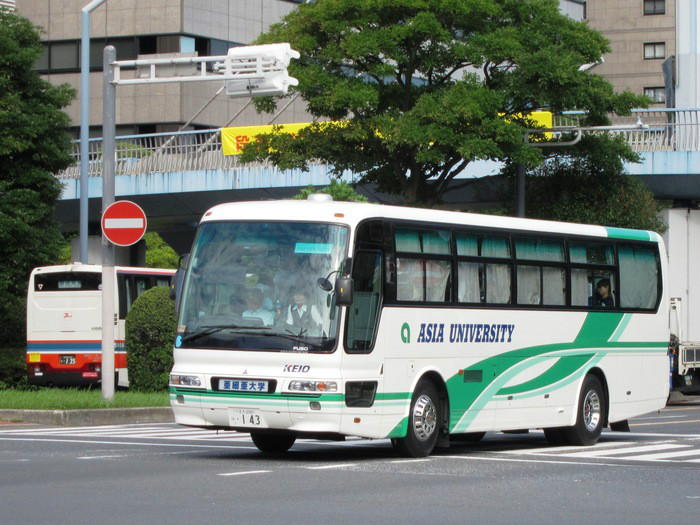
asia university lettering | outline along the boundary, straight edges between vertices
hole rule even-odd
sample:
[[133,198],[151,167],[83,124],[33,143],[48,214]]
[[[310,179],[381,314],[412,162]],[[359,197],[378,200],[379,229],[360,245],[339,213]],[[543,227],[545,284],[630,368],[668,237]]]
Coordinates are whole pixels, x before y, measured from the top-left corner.
[[444,323],[421,323],[419,333],[415,343],[444,343],[446,335],[450,343],[496,343],[511,342],[513,333],[515,328],[515,324],[493,324],[451,323],[446,329]]

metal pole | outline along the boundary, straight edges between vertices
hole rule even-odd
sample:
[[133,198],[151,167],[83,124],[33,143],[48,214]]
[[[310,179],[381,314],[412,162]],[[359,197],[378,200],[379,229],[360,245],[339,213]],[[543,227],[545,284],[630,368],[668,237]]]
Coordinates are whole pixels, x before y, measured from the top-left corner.
[[95,0],[82,9],[81,54],[81,111],[80,134],[80,194],[79,217],[79,230],[80,262],[88,264],[88,231],[89,153],[89,103],[90,81],[89,77],[90,59],[90,12],[107,0]]
[[524,164],[518,163],[516,166],[516,217],[525,217],[525,174],[526,172]]
[[[110,401],[114,397],[115,383],[114,341],[115,329],[115,273],[114,269],[115,253],[115,246],[103,236],[102,241],[102,398]],[[103,61],[104,90],[103,121],[103,180],[102,213],[115,201],[115,136],[116,104],[116,86],[113,82],[114,78],[114,68],[112,64],[116,59],[116,50],[112,45],[104,48]]]

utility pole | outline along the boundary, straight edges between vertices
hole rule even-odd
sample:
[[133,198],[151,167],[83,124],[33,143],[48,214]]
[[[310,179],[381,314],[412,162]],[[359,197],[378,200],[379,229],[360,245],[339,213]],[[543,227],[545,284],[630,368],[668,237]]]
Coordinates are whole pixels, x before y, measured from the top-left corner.
[[[103,399],[110,400],[114,398],[115,386],[114,336],[115,330],[115,273],[114,269],[115,253],[115,247],[103,234],[102,242],[102,392]],[[103,114],[103,179],[102,214],[115,201],[115,156],[116,86],[114,82],[114,63],[116,59],[116,49],[112,46],[106,46],[103,52],[103,79],[104,91]]]

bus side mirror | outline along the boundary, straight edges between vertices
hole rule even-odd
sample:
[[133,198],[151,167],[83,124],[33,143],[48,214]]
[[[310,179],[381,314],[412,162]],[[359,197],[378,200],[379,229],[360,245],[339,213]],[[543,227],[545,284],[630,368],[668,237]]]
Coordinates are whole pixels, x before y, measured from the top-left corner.
[[179,305],[182,286],[189,260],[189,253],[181,256],[178,263],[178,267],[174,276],[171,282],[170,293],[170,297],[175,303],[176,312],[179,308]]
[[347,277],[341,277],[337,279],[335,284],[336,296],[336,304],[339,306],[350,306],[353,301],[353,278],[345,276]]

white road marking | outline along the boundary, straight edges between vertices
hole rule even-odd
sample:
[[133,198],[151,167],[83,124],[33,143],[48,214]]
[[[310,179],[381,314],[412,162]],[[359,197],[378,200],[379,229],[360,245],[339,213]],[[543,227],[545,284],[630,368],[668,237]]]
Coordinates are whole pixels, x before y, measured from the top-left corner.
[[325,470],[345,468],[357,466],[356,465],[355,463],[348,463],[346,464],[335,464],[331,465],[313,466],[312,466],[303,467],[310,470]]
[[591,463],[568,461],[548,460],[532,459],[530,458],[526,459],[507,457],[466,456],[452,456],[444,455],[442,456],[435,456],[441,459],[465,459],[485,461],[497,461],[514,462],[533,463],[556,464],[564,464],[586,466],[592,466],[596,467],[601,466],[619,467],[630,466],[640,466],[638,465],[632,465],[609,463],[600,463],[602,462]]
[[0,437],[0,441],[52,442],[77,443],[105,444],[116,445],[127,445],[142,446],[165,447],[196,448],[216,448],[234,450],[232,449],[252,450],[256,450],[256,447],[252,446],[215,445],[193,444],[154,443],[118,441],[92,440],[64,439],[55,439],[20,437]]
[[651,451],[685,448],[690,447],[690,445],[686,445],[667,443],[660,443],[662,444],[657,444],[642,446],[636,446],[619,448],[610,450],[610,449],[599,450],[599,449],[587,451],[571,453],[561,454],[561,456],[575,458],[590,458],[623,454],[632,453],[653,452]]
[[220,476],[235,476],[253,474],[260,474],[269,473],[273,471],[267,470],[258,470],[256,471],[245,471],[239,472],[223,473],[217,474]]
[[[551,447],[547,447],[528,449],[518,449],[501,451],[499,452],[511,454],[548,454],[554,452],[580,451],[582,447],[580,446],[555,446]],[[593,446],[597,449],[613,447],[633,445],[636,442],[628,441],[612,441],[608,442],[599,443]]]
[[687,450],[680,450],[669,452],[663,452],[655,454],[649,454],[637,456],[628,456],[623,459],[631,460],[635,459],[651,461],[654,460],[664,460],[668,459],[692,456],[700,456],[700,449],[693,449]]
[[645,417],[638,417],[633,419],[632,421],[649,420],[669,419],[674,418],[686,418],[689,416],[685,415],[671,415],[667,416],[663,416]]
[[425,458],[427,459],[416,459],[398,460],[390,461],[390,463],[395,464],[417,463],[422,462],[428,462],[432,460]]

